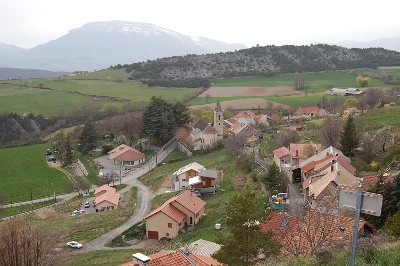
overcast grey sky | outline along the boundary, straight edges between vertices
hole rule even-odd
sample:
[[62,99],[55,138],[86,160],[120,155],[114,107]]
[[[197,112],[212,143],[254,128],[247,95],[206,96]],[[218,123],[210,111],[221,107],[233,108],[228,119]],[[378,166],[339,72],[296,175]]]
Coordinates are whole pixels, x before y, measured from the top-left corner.
[[191,36],[201,36],[227,42],[242,43],[249,47],[259,44],[264,45],[273,44],[277,45],[288,44],[308,44],[314,42],[334,43],[344,40],[367,41],[379,38],[400,36],[400,29],[399,0],[336,0],[332,1],[318,0],[205,0],[198,1],[182,0],[25,0],[0,0],[0,43],[17,45],[24,48],[29,48],[60,37],[72,29],[78,28],[88,22],[100,21],[119,20],[150,23]]

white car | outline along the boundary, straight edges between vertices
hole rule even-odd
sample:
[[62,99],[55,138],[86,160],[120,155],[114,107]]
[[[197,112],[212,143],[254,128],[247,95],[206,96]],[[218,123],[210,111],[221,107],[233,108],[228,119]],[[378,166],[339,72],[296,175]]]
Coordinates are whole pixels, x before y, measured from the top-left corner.
[[71,241],[65,244],[67,245],[67,246],[72,248],[79,249],[83,246],[81,243],[75,241]]

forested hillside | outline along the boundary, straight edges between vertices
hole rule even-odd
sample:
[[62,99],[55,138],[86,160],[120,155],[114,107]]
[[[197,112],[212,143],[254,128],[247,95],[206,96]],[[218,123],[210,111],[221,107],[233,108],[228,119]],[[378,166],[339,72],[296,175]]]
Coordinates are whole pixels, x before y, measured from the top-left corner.
[[267,76],[280,73],[313,72],[333,70],[341,70],[365,67],[374,68],[380,66],[387,66],[400,65],[400,53],[380,48],[357,49],[359,48],[348,49],[343,47],[337,46],[318,44],[320,45],[300,46],[295,46],[291,45],[283,46],[275,46],[255,47],[232,52],[202,55],[194,55],[178,56],[121,66],[120,65],[116,68],[125,68],[127,72],[131,74],[130,79],[139,80],[147,84],[151,85],[155,84],[161,86],[165,83],[169,83],[173,80],[204,79],[210,79],[228,77],[261,76]]

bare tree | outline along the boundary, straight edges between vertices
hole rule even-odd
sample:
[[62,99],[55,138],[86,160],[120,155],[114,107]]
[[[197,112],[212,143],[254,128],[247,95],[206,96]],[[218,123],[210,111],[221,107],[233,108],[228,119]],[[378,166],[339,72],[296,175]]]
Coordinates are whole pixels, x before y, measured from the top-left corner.
[[310,209],[303,206],[298,206],[294,208],[297,210],[298,215],[280,214],[274,214],[281,225],[270,229],[274,232],[276,237],[282,245],[285,253],[297,255],[313,255],[322,253],[328,250],[334,250],[340,248],[348,244],[352,234],[352,230],[347,227],[343,228],[336,225],[341,225],[343,221],[348,221],[350,218]]
[[175,133],[175,138],[179,140],[183,145],[193,147],[193,143],[190,138],[190,134],[188,130],[186,128],[182,127],[181,127],[177,129]]
[[340,136],[340,124],[339,120],[328,116],[329,117],[325,118],[321,128],[320,133],[321,139],[324,145],[336,147],[338,144]]
[[21,220],[13,220],[4,223],[0,229],[0,265],[17,266],[25,265],[34,266],[63,265],[65,257],[64,252],[54,250],[54,240],[58,238],[55,233],[47,228],[42,228],[28,222]]
[[382,89],[373,88],[365,91],[365,100],[366,104],[372,107],[374,107],[381,104],[383,99],[384,93]]
[[115,183],[115,181],[118,180],[118,174],[114,171],[112,171],[107,173],[102,176],[102,183],[109,185],[111,184],[109,183],[112,183],[114,187]]
[[232,154],[238,157],[244,148],[246,141],[246,136],[243,134],[238,134],[240,135],[231,136],[226,139],[225,144],[224,146],[227,152]]
[[80,195],[82,195],[83,191],[84,192],[88,193],[91,187],[90,183],[84,178],[82,177],[76,177],[74,181],[66,185],[66,189],[69,190],[76,190],[76,192]]

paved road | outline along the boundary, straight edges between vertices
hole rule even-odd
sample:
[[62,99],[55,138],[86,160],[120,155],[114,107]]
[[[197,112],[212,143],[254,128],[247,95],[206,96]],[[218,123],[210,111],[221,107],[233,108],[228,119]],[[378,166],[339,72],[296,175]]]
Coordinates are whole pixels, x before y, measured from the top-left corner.
[[143,184],[138,179],[134,179],[129,182],[127,187],[120,191],[121,194],[128,190],[133,186],[138,188],[138,194],[137,205],[136,209],[134,213],[125,223],[103,235],[88,243],[83,246],[80,252],[88,252],[103,249],[115,249],[111,248],[103,247],[106,243],[111,241],[114,238],[122,233],[133,225],[143,220],[144,217],[149,213],[151,205],[152,193],[151,189]]
[[83,253],[98,250],[125,249],[141,248],[148,244],[152,243],[151,239],[144,243],[140,243],[132,246],[120,248],[116,248],[104,247],[104,245],[133,225],[143,220],[144,218],[150,211],[152,196],[152,190],[137,179],[156,167],[158,163],[162,162],[176,147],[177,143],[174,143],[166,149],[159,152],[156,156],[151,159],[142,167],[130,172],[127,176],[122,178],[122,182],[128,185],[127,187],[120,191],[121,194],[133,187],[138,187],[138,197],[136,210],[130,218],[122,225],[112,230],[90,242],[84,245],[79,251]]

